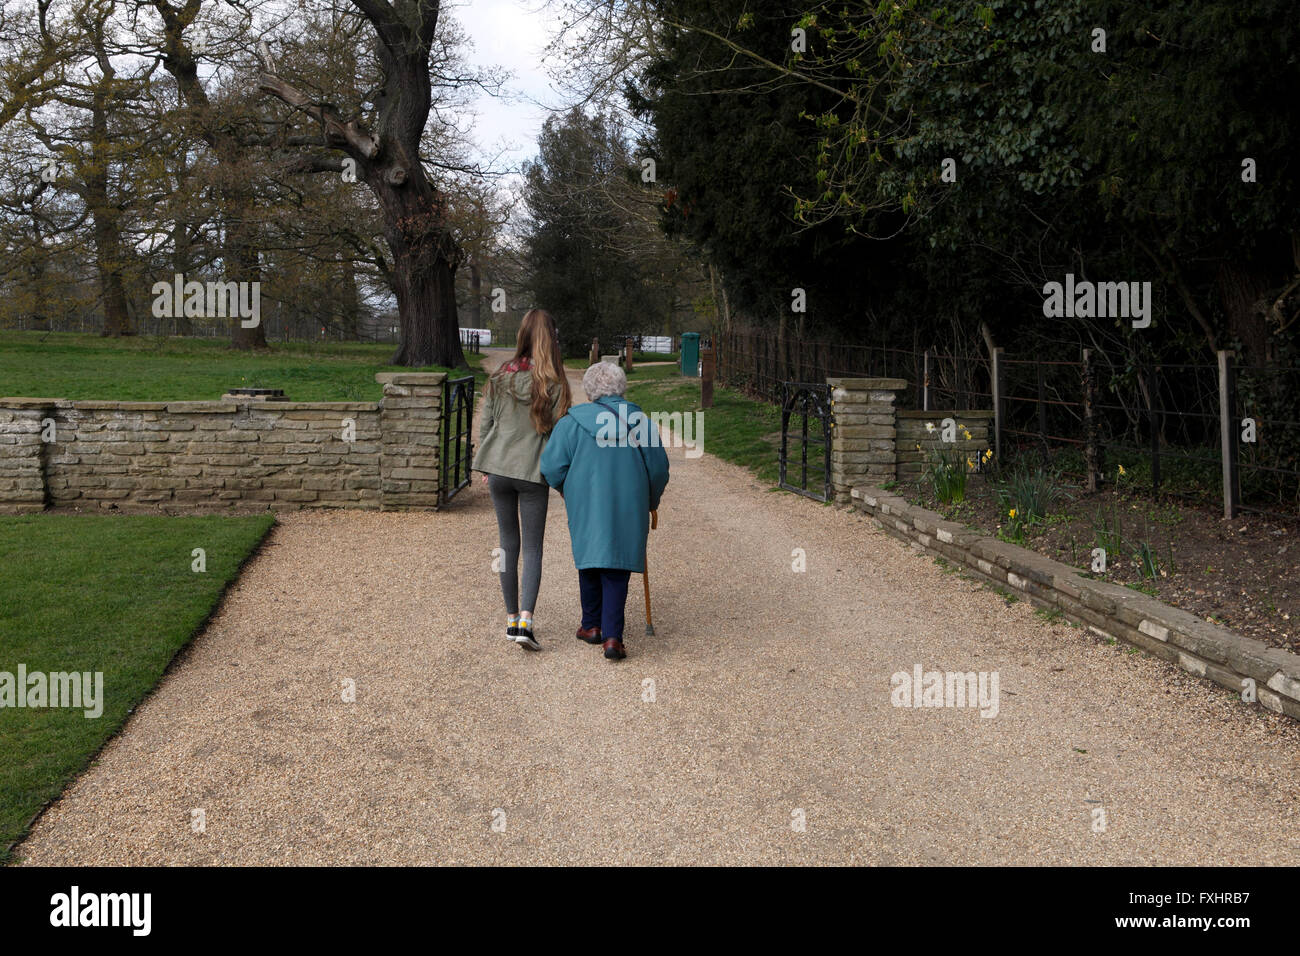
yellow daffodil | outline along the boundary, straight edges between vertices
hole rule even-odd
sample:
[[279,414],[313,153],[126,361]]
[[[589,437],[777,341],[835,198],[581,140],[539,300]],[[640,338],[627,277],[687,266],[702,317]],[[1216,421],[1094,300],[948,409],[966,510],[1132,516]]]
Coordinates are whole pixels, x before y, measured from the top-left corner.
[[1123,466],[1119,464],[1118,468],[1118,472],[1120,476],[1125,476],[1126,472]]
[[1017,513],[1016,509],[1012,508],[1009,512],[1009,517],[1013,519],[1015,518]]

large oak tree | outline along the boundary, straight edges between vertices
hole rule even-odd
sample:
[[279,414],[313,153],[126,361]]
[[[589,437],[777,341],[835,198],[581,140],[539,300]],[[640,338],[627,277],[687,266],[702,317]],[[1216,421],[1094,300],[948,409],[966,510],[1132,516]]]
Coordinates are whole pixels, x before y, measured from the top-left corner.
[[364,119],[309,94],[280,74],[268,45],[261,44],[262,67],[258,88],[293,108],[286,120],[314,130],[319,144],[343,156],[303,158],[305,171],[351,171],[371,189],[382,211],[384,236],[391,252],[393,285],[399,311],[400,341],[393,363],[411,366],[434,364],[452,367],[464,364],[458,329],[454,279],[461,257],[449,219],[448,199],[428,175],[421,157],[421,144],[432,106],[432,64],[441,8],[441,0],[352,0],[352,5],[372,30],[379,85],[360,106]]

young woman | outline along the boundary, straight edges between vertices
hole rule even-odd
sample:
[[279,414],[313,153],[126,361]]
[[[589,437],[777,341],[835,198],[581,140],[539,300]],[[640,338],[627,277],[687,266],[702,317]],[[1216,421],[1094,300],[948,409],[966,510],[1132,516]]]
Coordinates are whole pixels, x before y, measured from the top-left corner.
[[[472,468],[485,474],[498,522],[502,564],[500,578],[507,614],[507,638],[530,650],[541,650],[533,631],[533,613],[540,585],[544,535],[548,506],[549,486],[542,480],[539,461],[551,430],[571,405],[571,393],[564,369],[555,321],[547,311],[533,308],[522,319],[514,358],[501,366],[488,380],[480,429],[480,444]],[[522,545],[523,563],[522,595],[520,591],[519,563]]]

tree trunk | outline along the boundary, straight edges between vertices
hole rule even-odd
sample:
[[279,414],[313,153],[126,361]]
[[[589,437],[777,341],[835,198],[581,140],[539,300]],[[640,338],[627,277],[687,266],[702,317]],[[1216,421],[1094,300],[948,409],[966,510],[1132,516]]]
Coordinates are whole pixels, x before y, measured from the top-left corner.
[[481,275],[477,261],[471,261],[469,265],[471,302],[470,311],[471,320],[474,328],[482,328],[481,309]]
[[[253,230],[243,221],[227,219],[226,244],[223,254],[226,270],[226,281],[260,283],[261,275],[259,248]],[[264,328],[259,316],[258,325],[245,327],[242,319],[237,316],[230,319],[232,330],[232,348],[240,350],[268,349]],[[237,201],[233,209],[239,210],[241,206]]]
[[1244,363],[1264,366],[1267,362],[1269,333],[1266,324],[1264,294],[1274,284],[1263,270],[1249,263],[1225,259],[1221,261],[1216,273],[1216,282],[1227,319],[1230,335],[1241,343]]
[[[163,66],[176,81],[183,99],[193,112],[198,134],[211,147],[219,165],[224,185],[219,191],[226,225],[226,242],[223,254],[227,281],[261,281],[256,229],[253,224],[254,198],[249,178],[248,149],[226,123],[221,122],[200,80],[195,55],[184,39],[184,32],[193,22],[199,11],[200,0],[189,0],[178,8],[165,0],[149,0],[164,20]],[[232,348],[241,349],[268,348],[262,324],[246,329],[237,317],[232,322]]]
[[340,259],[340,266],[342,273],[342,286],[339,305],[342,338],[349,341],[360,341],[360,301],[353,260],[345,252]]
[[422,174],[393,183],[383,167],[368,169],[368,182],[383,205],[386,239],[393,256],[394,291],[398,304],[400,339],[392,364],[417,367],[435,365],[453,368],[466,366],[460,341],[455,294],[455,253],[453,239],[447,227],[442,199]]
[[454,273],[449,258],[442,254],[434,237],[425,236],[412,243],[389,241],[394,257],[401,265],[394,270],[395,288],[399,311],[400,341],[392,364],[416,367],[436,365],[452,368],[466,366],[458,330],[453,323],[434,321],[435,316],[456,315]]
[[109,154],[108,91],[102,86],[94,91],[91,104],[91,164],[84,172],[85,202],[92,218],[96,263],[105,318],[102,332],[104,336],[118,337],[132,334],[122,274],[125,252],[120,233],[120,210],[110,199]]
[[[173,257],[172,262],[174,274],[186,275],[189,267],[189,255],[188,224],[182,219],[178,218],[174,223],[172,228],[173,244]],[[193,334],[192,324],[182,308],[179,314],[173,317],[174,331],[176,335],[188,336]]]

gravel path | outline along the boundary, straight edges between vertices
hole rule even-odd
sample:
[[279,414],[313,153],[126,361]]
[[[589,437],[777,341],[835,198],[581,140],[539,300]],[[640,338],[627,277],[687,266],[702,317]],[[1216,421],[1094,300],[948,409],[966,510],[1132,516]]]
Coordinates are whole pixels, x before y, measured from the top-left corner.
[[[649,554],[657,637],[642,637],[641,582],[632,580],[627,661],[612,663],[573,637],[579,608],[562,501],[553,495],[536,629],[545,650],[531,654],[505,641],[498,585],[490,567],[496,529],[486,490],[476,482],[442,513],[300,512],[283,515],[264,552],[250,564],[209,627],[98,760],[39,821],[18,855],[31,864],[821,863],[1300,864],[1300,733],[1293,723],[1249,707],[1157,660],[1109,646],[946,572],[850,513],[765,489],[746,472],[707,456],[687,461],[679,448]],[[1001,712],[988,720],[972,709],[892,707],[889,676],[917,665],[936,670],[999,672]],[[795,548],[806,551],[807,572],[791,571]],[[205,811],[206,833],[191,832],[194,809]],[[355,703],[340,699],[344,678],[356,683]],[[1105,832],[1094,832],[1095,809],[1105,812]]]

